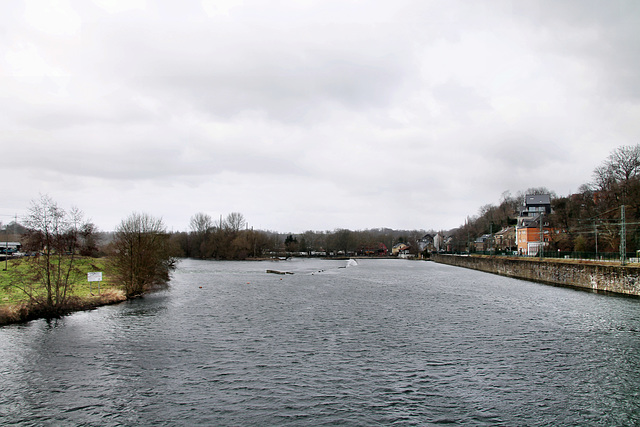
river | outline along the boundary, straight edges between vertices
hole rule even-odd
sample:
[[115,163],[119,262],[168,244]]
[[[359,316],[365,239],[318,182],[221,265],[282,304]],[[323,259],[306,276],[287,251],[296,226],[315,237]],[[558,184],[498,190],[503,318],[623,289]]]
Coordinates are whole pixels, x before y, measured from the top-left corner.
[[[226,262],[182,260],[168,289],[137,300],[78,313],[50,322],[42,320],[0,328],[0,425],[118,426],[123,425],[286,425],[355,425],[588,426],[640,425],[640,299],[609,296],[538,284],[434,263],[402,260],[358,260],[358,265],[346,267],[346,261],[298,260],[275,262]],[[267,269],[294,272],[286,275],[266,274]]]

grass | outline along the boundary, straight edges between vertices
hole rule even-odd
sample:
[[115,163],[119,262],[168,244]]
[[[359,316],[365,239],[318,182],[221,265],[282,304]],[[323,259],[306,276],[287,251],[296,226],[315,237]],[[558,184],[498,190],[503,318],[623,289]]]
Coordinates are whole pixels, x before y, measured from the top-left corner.
[[[89,258],[83,257],[77,259],[76,265],[83,274],[78,282],[73,283],[71,296],[76,296],[81,298],[91,296],[90,289],[94,295],[98,295],[98,282],[94,282],[90,284],[87,280],[87,272],[103,271],[103,280],[100,284],[100,290],[104,291],[117,288],[116,284],[109,281],[108,273],[106,274],[106,258]],[[17,260],[10,260],[6,263],[7,269],[5,272],[5,262],[0,267],[0,305],[9,304],[18,304],[28,302],[28,297],[20,290],[10,286],[15,272],[25,272],[25,266],[23,260]]]
[[[82,257],[77,259],[77,267],[82,273],[78,281],[72,284],[70,296],[70,310],[81,310],[125,300],[124,292],[114,283],[110,281],[107,271],[105,258],[90,258]],[[0,325],[27,320],[38,317],[38,313],[30,312],[29,305],[29,299],[23,291],[12,286],[12,281],[16,280],[15,277],[26,270],[25,258],[1,263],[0,268]],[[103,272],[103,280],[100,284],[100,294],[98,294],[98,282],[89,283],[87,279],[87,272]]]

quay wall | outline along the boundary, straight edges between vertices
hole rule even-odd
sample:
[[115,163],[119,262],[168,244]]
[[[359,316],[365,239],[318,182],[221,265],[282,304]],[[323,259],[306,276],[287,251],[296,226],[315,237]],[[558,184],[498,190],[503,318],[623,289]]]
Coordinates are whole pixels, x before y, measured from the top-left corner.
[[640,296],[640,267],[630,266],[577,263],[555,262],[551,260],[543,260],[523,258],[509,258],[449,255],[438,254],[431,257],[434,262],[473,269],[500,275],[555,285],[589,289],[596,291],[601,291]]

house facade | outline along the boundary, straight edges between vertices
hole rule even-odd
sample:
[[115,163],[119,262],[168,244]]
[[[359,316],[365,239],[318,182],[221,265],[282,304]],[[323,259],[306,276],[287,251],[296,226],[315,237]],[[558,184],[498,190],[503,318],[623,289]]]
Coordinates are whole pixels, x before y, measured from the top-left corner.
[[520,255],[537,255],[539,251],[549,244],[552,231],[546,219],[551,212],[550,194],[542,194],[540,195],[526,195],[524,199],[524,204],[520,209],[515,232],[517,250]]
[[516,249],[516,227],[512,226],[508,226],[501,229],[501,230],[494,234],[494,241],[496,249],[510,251]]
[[398,243],[392,247],[392,254],[393,256],[406,255],[410,249],[410,245],[403,243]]
[[424,252],[425,250],[430,251],[432,251],[434,247],[434,236],[431,234],[425,234],[425,235],[421,237],[418,241],[418,251],[420,252]]
[[482,252],[489,251],[491,247],[491,234],[484,234],[476,239],[474,243],[475,251],[480,252]]
[[439,251],[444,250],[444,237],[441,233],[437,232],[433,239],[434,250],[437,252],[441,252]]

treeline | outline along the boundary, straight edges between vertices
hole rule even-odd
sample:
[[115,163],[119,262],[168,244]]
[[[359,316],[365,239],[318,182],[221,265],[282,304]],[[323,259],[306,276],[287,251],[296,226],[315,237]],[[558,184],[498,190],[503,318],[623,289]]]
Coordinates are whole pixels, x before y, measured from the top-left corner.
[[507,226],[515,225],[519,210],[526,194],[551,194],[552,213],[548,219],[549,226],[557,232],[551,234],[548,250],[572,252],[619,251],[622,237],[624,236],[627,252],[632,252],[640,248],[640,152],[640,145],[618,147],[593,170],[592,181],[580,186],[577,193],[558,197],[554,192],[544,188],[531,188],[514,196],[509,193],[504,193],[499,205],[486,205],[481,208],[476,216],[468,218],[465,224],[450,232],[455,250],[464,250],[468,241],[485,234],[494,233]]
[[338,229],[331,231],[308,231],[298,234],[258,230],[248,227],[246,219],[241,213],[234,212],[216,221],[208,214],[198,213],[190,218],[190,232],[173,233],[173,239],[180,248],[183,256],[195,258],[229,260],[254,259],[276,256],[299,255],[337,255],[360,254],[368,250],[376,250],[382,244],[391,251],[393,245],[401,242],[410,245],[410,252],[417,253],[419,246],[419,241],[425,234],[425,230],[394,230],[386,228],[353,231],[348,229]]

